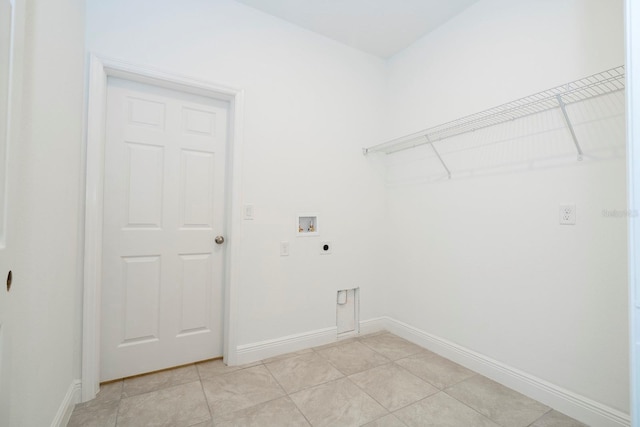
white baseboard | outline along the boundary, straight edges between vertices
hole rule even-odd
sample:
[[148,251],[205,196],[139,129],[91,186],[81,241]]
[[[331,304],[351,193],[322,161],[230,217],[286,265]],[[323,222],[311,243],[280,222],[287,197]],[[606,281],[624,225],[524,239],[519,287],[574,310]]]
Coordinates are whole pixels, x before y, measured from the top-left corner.
[[81,390],[81,380],[74,380],[69,387],[65,396],[61,403],[54,419],[51,424],[51,427],[66,427],[69,421],[76,403],[80,402]]
[[[629,415],[586,397],[570,391],[486,356],[387,316],[360,321],[360,335],[386,330],[468,368],[578,420],[588,425],[602,427],[629,427],[631,422]],[[238,364],[245,364],[287,353],[338,341],[337,328],[333,327],[251,344],[237,346]]]
[[630,416],[620,411],[568,390],[461,346],[394,319],[387,317],[374,320],[376,325],[384,324],[387,330],[418,345],[441,355],[510,388],[530,397],[588,425],[602,427],[617,427],[630,426]]
[[239,365],[245,364],[296,351],[327,344],[351,337],[385,330],[389,319],[381,317],[360,322],[360,328],[359,333],[349,333],[338,336],[337,331],[337,327],[326,328],[304,333],[248,344],[238,346],[236,351],[237,363]]
[[301,350],[334,342],[337,340],[337,327],[331,327],[303,333],[296,334],[274,339],[248,344],[238,346],[236,351],[237,363],[240,365],[254,362],[287,353]]
[[381,331],[388,330],[388,317],[380,317],[366,320],[360,322],[360,334],[364,335]]

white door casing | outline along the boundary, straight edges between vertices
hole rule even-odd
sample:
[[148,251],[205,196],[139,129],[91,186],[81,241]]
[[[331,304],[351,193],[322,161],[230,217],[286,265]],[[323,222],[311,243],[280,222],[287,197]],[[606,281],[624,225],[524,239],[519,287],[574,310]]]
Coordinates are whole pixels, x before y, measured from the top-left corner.
[[0,426],[9,425],[11,419],[12,385],[15,381],[11,374],[14,357],[11,347],[16,330],[15,314],[19,305],[22,301],[14,290],[10,292],[7,287],[8,273],[15,266],[18,255],[15,248],[15,242],[21,237],[14,228],[19,212],[15,202],[18,191],[15,185],[19,161],[8,162],[11,150],[19,140],[21,113],[25,23],[26,15],[26,3],[22,0],[0,0]]
[[[7,163],[5,161],[5,152],[8,140],[10,93],[11,59],[11,50],[13,3],[9,0],[0,0],[0,269],[0,278],[5,274],[11,263],[6,249],[4,245],[4,218],[5,210],[4,195]],[[9,296],[4,284],[1,282],[0,293],[0,425],[9,425],[10,382],[7,373],[9,368],[8,363],[8,353],[4,338],[9,308]]]
[[223,312],[222,273],[224,246],[214,243],[215,236],[222,234],[224,227],[225,153],[227,140],[228,102],[110,77],[107,86],[107,106],[105,160],[102,283],[101,381],[107,381],[222,356],[222,328]]
[[6,189],[7,169],[8,165],[7,160],[7,152],[10,129],[12,97],[13,82],[15,72],[13,63],[15,34],[14,30],[16,22],[16,7],[15,0],[0,0],[0,248],[4,247],[6,242]]
[[224,319],[223,354],[225,363],[232,365],[237,364],[236,329],[237,299],[234,285],[238,274],[238,267],[234,260],[238,259],[239,241],[235,236],[240,236],[242,140],[242,121],[243,91],[217,85],[113,60],[91,55],[89,70],[89,91],[88,95],[85,228],[83,316],[82,365],[82,401],[93,399],[99,389],[100,353],[102,270],[102,248],[105,129],[107,86],[108,77],[120,78],[132,81],[229,102],[230,125],[227,150],[226,209],[224,232],[226,239],[223,267]]
[[[638,117],[640,110],[640,56],[637,51],[640,46],[640,6],[636,0],[625,0],[626,82],[627,169],[628,210],[635,213],[640,207],[640,121]],[[630,340],[630,398],[631,426],[640,427],[640,225],[638,217],[630,216],[628,223],[628,258],[629,280],[629,295],[628,299]]]

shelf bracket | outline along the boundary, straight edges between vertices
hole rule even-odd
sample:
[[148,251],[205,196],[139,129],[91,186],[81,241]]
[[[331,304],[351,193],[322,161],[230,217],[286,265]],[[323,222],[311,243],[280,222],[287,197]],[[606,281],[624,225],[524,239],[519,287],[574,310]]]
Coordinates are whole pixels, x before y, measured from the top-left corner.
[[578,153],[578,159],[580,162],[583,158],[583,153],[578,141],[577,137],[567,112],[565,104],[562,99],[561,95],[556,95],[557,100],[560,108],[563,114],[565,121],[570,132]]
[[441,163],[443,167],[446,171],[448,176],[448,179],[451,179],[451,173],[440,155],[435,147],[435,146],[429,138],[428,135],[425,135],[427,142],[432,148],[435,154]]

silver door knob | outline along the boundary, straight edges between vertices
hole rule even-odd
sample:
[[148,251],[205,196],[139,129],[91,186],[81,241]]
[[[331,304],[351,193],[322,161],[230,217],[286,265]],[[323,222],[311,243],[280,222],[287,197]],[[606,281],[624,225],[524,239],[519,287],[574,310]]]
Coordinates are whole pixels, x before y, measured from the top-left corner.
[[225,242],[223,241],[225,240],[223,236],[216,236],[215,239],[215,243],[219,245]]

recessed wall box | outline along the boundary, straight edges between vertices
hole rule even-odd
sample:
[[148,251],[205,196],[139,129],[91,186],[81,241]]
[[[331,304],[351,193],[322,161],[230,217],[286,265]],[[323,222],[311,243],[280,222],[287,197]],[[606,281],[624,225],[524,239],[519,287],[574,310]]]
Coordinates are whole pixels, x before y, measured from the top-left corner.
[[318,215],[314,214],[306,214],[302,215],[298,215],[296,223],[297,235],[300,236],[311,236],[318,235],[319,233]]

